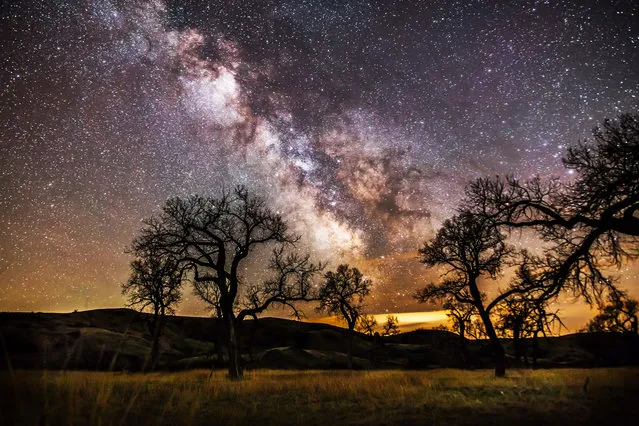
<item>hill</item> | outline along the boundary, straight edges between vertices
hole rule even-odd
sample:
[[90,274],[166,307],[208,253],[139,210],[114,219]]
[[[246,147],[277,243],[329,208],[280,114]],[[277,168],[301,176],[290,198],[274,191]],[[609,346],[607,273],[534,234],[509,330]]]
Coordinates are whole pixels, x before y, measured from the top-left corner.
[[[98,370],[134,371],[143,368],[150,346],[147,324],[149,316],[127,309],[103,309],[65,314],[41,313],[0,313],[0,342],[3,347],[0,354],[0,368]],[[276,318],[244,321],[239,332],[244,361],[248,368],[333,369],[346,367],[347,330],[327,324],[302,322]],[[415,369],[440,367],[473,368],[489,367],[491,363],[490,349],[483,341],[467,341],[465,346],[457,335],[445,331],[418,330],[376,339],[359,333],[354,338],[353,350],[355,367],[359,369],[384,368],[408,368]],[[639,337],[635,335],[620,335],[609,333],[567,335],[541,340],[539,365],[546,367],[568,366],[581,367],[635,365],[639,363]],[[165,333],[161,341],[161,369],[224,368],[224,352],[220,346],[221,328],[216,319],[174,316],[168,319]],[[506,350],[510,350],[510,342],[505,341]]]

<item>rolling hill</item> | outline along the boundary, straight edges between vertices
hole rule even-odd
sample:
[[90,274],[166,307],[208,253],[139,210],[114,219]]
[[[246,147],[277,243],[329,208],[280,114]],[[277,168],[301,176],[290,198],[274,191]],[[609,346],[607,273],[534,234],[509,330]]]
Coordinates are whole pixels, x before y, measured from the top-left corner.
[[[0,313],[0,368],[25,369],[120,370],[135,371],[143,368],[150,348],[150,336],[147,330],[148,315],[127,309],[102,309],[65,314],[43,313]],[[239,332],[243,357],[248,368],[329,369],[346,368],[347,330],[327,324],[294,321],[276,318],[244,321]],[[484,341],[467,341],[465,347],[459,336],[445,331],[417,330],[377,339],[358,333],[354,339],[353,351],[355,369],[404,368],[417,369],[442,367],[463,368],[489,367],[491,363],[490,350]],[[639,365],[639,337],[635,335],[621,335],[610,333],[562,335],[541,340],[539,366],[546,367],[570,366],[575,367]],[[224,368],[216,343],[220,341],[221,331],[216,319],[174,316],[169,318],[161,344],[160,368],[173,370],[195,368]],[[508,353],[511,345],[507,339],[505,345]]]

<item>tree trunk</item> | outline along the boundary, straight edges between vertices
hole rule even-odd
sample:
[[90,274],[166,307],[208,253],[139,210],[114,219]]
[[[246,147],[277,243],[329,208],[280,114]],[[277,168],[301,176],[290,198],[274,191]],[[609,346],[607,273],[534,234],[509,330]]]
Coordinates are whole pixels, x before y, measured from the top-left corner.
[[482,308],[480,315],[484,323],[485,328],[491,344],[495,358],[495,377],[504,377],[505,375],[506,367],[505,352],[501,343],[496,333],[491,320],[488,313],[487,313]]
[[159,358],[159,340],[161,336],[162,332],[163,321],[163,317],[157,317],[154,322],[154,328],[152,336],[152,346],[150,358],[150,366],[149,370],[155,370],[157,366]]
[[353,329],[349,328],[348,335],[348,352],[347,357],[348,369],[351,370],[353,369],[352,353],[353,341],[353,337],[354,333]]
[[230,379],[239,379],[243,377],[243,373],[242,369],[240,351],[234,315],[231,313],[226,316],[225,322],[226,321],[228,336],[228,358],[229,356],[228,374]]
[[477,286],[475,279],[471,278],[469,281],[469,288],[472,296],[475,302],[475,304],[486,330],[485,330],[490,342],[495,358],[495,377],[505,377],[506,365],[505,352],[492,323],[489,313],[485,311],[482,301],[481,294]]
[[151,336],[151,350],[148,361],[143,367],[143,371],[153,371],[157,366],[159,355],[159,340],[162,334],[162,330],[164,323],[164,316],[160,309],[156,308],[151,321],[147,323],[148,330]]

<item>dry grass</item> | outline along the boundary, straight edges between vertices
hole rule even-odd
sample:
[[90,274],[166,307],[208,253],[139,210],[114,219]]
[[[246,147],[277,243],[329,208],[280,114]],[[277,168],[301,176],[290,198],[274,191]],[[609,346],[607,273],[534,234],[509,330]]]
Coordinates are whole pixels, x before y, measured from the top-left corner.
[[[639,369],[617,369],[510,371],[506,379],[495,379],[490,371],[433,370],[429,371],[372,371],[358,372],[336,371],[249,371],[243,381],[228,381],[223,372],[215,372],[210,379],[208,370],[173,373],[135,374],[95,372],[18,371],[12,374],[0,373],[1,412],[0,423],[23,425],[206,425],[283,424],[295,425],[374,424],[447,424],[599,424],[616,416],[616,425],[624,424],[625,419],[636,420],[639,410],[636,402],[639,395]],[[585,377],[589,377],[588,393],[583,390]]]

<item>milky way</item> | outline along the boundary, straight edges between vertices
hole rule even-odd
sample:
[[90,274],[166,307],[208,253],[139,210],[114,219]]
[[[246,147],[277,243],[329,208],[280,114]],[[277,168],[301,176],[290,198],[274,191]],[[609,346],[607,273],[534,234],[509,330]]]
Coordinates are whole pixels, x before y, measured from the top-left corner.
[[[127,278],[129,257],[123,252],[145,218],[157,211],[167,197],[194,194],[214,195],[239,183],[266,197],[303,238],[300,249],[310,250],[318,260],[354,262],[376,280],[373,309],[399,311],[411,308],[410,294],[424,282],[414,250],[452,213],[468,179],[491,174],[563,175],[560,159],[566,146],[588,136],[590,129],[603,119],[638,107],[639,97],[639,8],[634,1],[599,2],[511,1],[262,1],[154,2],[97,0],[72,2],[17,2],[3,7],[0,125],[0,310],[66,310],[123,305],[118,286]],[[192,300],[181,312],[199,314],[203,312]]]

